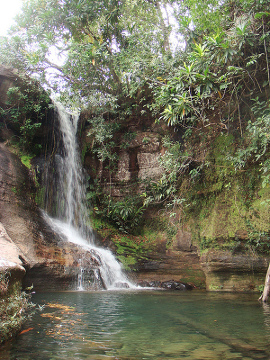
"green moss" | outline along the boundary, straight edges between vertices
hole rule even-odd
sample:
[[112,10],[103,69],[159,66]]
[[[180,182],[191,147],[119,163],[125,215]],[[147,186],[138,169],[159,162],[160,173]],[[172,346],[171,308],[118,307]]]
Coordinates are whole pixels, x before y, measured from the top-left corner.
[[195,288],[201,289],[205,289],[205,275],[203,271],[202,270],[192,269],[183,269],[181,272],[181,282],[186,283],[192,284]]
[[224,289],[223,288],[223,286],[221,285],[216,285],[210,284],[209,287],[210,292],[211,291],[216,291]]
[[90,215],[91,219],[91,225],[94,230],[95,230],[104,238],[109,236],[110,237],[119,234],[119,232],[116,227],[115,227],[111,224],[105,221],[104,219],[97,216],[96,217],[93,213]]
[[139,260],[147,259],[147,254],[149,250],[148,243],[147,245],[146,239],[139,237],[124,236],[120,237],[114,237],[114,243],[116,247],[116,252],[117,256],[126,268],[130,267],[131,265],[135,265]]
[[22,163],[29,169],[31,169],[31,161],[33,157],[33,155],[25,154],[23,155],[21,155],[20,158]]
[[38,187],[38,189],[35,196],[35,200],[38,206],[42,208],[44,208],[45,191],[45,187],[44,186],[42,187]]
[[138,236],[126,234],[124,236],[119,230],[109,223],[98,217],[92,215],[91,220],[91,224],[94,230],[96,230],[104,241],[109,240],[114,244],[115,250],[116,255],[123,264],[125,268],[129,268],[140,260],[147,258],[147,253],[149,250],[149,240],[144,236]]
[[137,258],[133,256],[129,255],[126,256],[122,255],[117,255],[117,257],[122,264],[124,268],[124,269],[129,270],[130,270],[130,268],[134,266],[137,262]]
[[21,162],[29,169],[31,169],[32,165],[31,166],[31,161],[34,157],[36,155],[28,153],[24,150],[21,148],[20,144],[15,142],[11,142],[9,149],[20,158]]
[[104,242],[108,240],[113,243],[117,257],[123,264],[126,269],[135,269],[137,263],[143,260],[147,260],[149,253],[155,251],[156,247],[158,247],[161,239],[166,239],[168,247],[176,232],[176,228],[166,222],[166,219],[158,216],[151,219],[147,219],[144,224],[139,235],[124,234],[110,224],[98,217],[92,214],[91,222],[93,229],[99,233]]
[[177,233],[178,229],[177,225],[170,221],[168,221],[168,215],[167,213],[161,214],[156,213],[150,218],[145,219],[144,226],[143,226],[141,231],[141,235],[147,239],[149,243],[155,244],[156,240],[161,238],[166,239],[166,247],[169,248],[172,243],[174,238]]
[[82,149],[81,154],[81,161],[83,165],[84,163],[85,156],[87,152],[89,149],[89,144],[85,143]]
[[270,197],[270,188],[269,186],[259,190],[257,193],[257,197],[252,201],[249,212],[249,216],[256,228],[261,230],[262,231],[269,231],[270,225],[269,227],[270,219],[269,201]]
[[241,240],[243,249],[252,245],[258,251],[264,251],[270,247],[269,237],[270,227],[270,221],[268,201],[270,194],[270,187],[266,187],[262,190],[261,183],[260,172],[257,165],[253,164],[243,171],[236,171],[230,162],[230,154],[234,153],[234,144],[232,136],[220,135],[212,144],[207,156],[208,166],[203,168],[199,179],[195,181],[185,194],[187,204],[183,221],[188,223],[192,232],[193,241],[196,241],[202,252],[208,248],[214,248],[227,249],[234,251],[239,247],[240,241],[238,235],[240,233],[246,233],[247,237]]

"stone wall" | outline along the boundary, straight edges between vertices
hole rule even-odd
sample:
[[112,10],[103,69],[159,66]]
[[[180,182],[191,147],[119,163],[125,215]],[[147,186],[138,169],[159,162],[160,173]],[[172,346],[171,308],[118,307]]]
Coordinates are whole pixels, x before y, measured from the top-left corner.
[[269,257],[256,254],[249,251],[239,254],[234,254],[230,251],[210,250],[203,253],[200,258],[201,264],[206,276],[206,289],[212,291],[258,291],[258,287],[264,283],[265,276],[269,262]]
[[[5,244],[0,242],[0,254],[13,254],[14,246],[20,258],[18,265],[23,267],[27,270],[24,280],[24,285],[29,286],[33,284],[35,289],[76,289],[77,283],[77,278],[80,271],[80,259],[88,254],[80,247],[73,244],[62,241],[48,226],[34,200],[35,189],[31,177],[29,170],[22,164],[17,156],[10,152],[5,144],[0,142],[0,220],[6,232],[2,231],[3,237],[10,240],[5,241]],[[95,267],[94,261],[89,254],[89,269],[92,265]],[[13,256],[8,258],[2,257],[9,261],[14,261]]]
[[118,157],[113,171],[109,174],[107,169],[107,165],[99,161],[91,151],[91,138],[87,137],[87,126],[82,135],[81,140],[84,146],[89,147],[84,158],[84,165],[86,170],[92,178],[98,178],[103,186],[105,192],[109,191],[112,196],[116,198],[122,197],[126,195],[130,195],[130,191],[134,192],[134,181],[141,184],[136,186],[136,192],[143,188],[143,182],[149,180],[157,180],[161,177],[163,170],[160,165],[159,160],[160,155],[164,150],[161,143],[161,134],[154,129],[150,131],[143,131],[138,129],[134,132],[135,136],[132,140],[126,141],[124,138],[125,133],[118,133],[116,137],[117,146],[116,150]]
[[[169,280],[182,281],[187,281],[197,286],[204,287],[208,290],[223,291],[258,291],[259,287],[263,284],[269,261],[269,256],[255,255],[249,250],[248,241],[248,236],[242,214],[244,209],[239,207],[239,198],[245,190],[239,191],[239,185],[234,187],[234,182],[229,179],[231,187],[224,190],[213,200],[214,194],[219,194],[216,190],[219,184],[214,180],[210,183],[211,175],[207,174],[206,179],[202,185],[203,190],[197,185],[198,189],[189,185],[189,191],[197,202],[192,211],[187,209],[188,216],[181,216],[181,207],[176,210],[178,219],[173,226],[175,233],[171,242],[165,232],[161,237],[157,236],[152,245],[154,249],[146,251],[146,259],[137,263],[134,267],[136,271],[134,278],[138,281],[165,281]],[[163,155],[166,149],[162,146],[162,138],[166,132],[155,124],[151,127],[148,123],[149,130],[145,131],[139,126],[128,127],[128,124],[123,131],[127,133],[132,130],[134,137],[127,142],[123,132],[117,134],[117,146],[118,160],[114,170],[109,177],[105,166],[99,162],[91,151],[91,140],[83,134],[82,141],[88,141],[89,147],[85,157],[86,169],[92,178],[98,177],[103,186],[104,192],[110,193],[114,198],[120,200],[124,197],[131,197],[143,191],[145,182],[159,180],[163,172],[159,162],[160,155]],[[203,156],[201,151],[194,151],[195,157],[192,161],[202,163],[206,158],[208,149],[204,149]],[[238,242],[242,243],[241,250],[237,255],[230,251],[226,251],[226,246],[237,246]],[[207,242],[206,247],[217,247],[220,251],[212,252],[204,248],[203,242]],[[266,215],[261,217],[269,223],[269,211],[265,209]],[[92,169],[98,169],[96,175]],[[168,217],[168,227],[171,221]],[[214,268],[219,263],[219,269]],[[257,210],[258,205],[253,208]],[[157,211],[155,217],[159,216]],[[184,193],[184,197],[189,195]],[[260,210],[260,215],[264,215]],[[260,199],[255,200],[259,203]]]

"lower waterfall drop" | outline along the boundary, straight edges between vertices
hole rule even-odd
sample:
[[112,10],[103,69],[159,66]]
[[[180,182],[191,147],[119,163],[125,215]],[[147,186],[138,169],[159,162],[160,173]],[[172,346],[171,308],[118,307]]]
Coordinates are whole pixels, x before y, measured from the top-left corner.
[[[57,104],[56,109],[58,118],[61,137],[58,141],[61,150],[55,155],[54,170],[57,174],[51,182],[46,181],[50,186],[54,188],[54,199],[49,199],[48,194],[45,198],[45,207],[44,218],[51,227],[63,240],[71,242],[78,245],[91,254],[98,266],[92,270],[90,275],[84,268],[88,258],[80,259],[80,267],[78,275],[77,290],[84,290],[86,281],[91,277],[93,282],[99,283],[100,287],[109,290],[123,288],[135,288],[136,286],[129,281],[123,272],[121,265],[116,259],[110,250],[104,248],[98,247],[94,244],[94,236],[88,218],[85,197],[86,191],[82,169],[82,165],[79,157],[78,146],[76,139],[77,128],[79,116],[68,114],[61,105]],[[50,205],[52,216],[48,216],[49,208],[46,204],[46,198]],[[51,176],[51,170],[47,167],[47,177]]]

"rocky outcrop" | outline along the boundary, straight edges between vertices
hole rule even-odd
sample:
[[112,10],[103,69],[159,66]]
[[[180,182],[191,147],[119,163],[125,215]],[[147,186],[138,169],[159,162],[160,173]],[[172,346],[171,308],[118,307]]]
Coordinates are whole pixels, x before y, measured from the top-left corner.
[[155,252],[148,254],[148,259],[140,262],[139,263],[136,269],[136,282],[139,284],[144,282],[153,283],[159,283],[159,285],[154,285],[154,287],[164,287],[160,284],[167,282],[188,283],[191,287],[198,288],[205,288],[205,276],[200,264],[200,260],[196,251],[189,252],[168,250],[164,253]]
[[[263,284],[264,275],[267,269],[267,258],[249,253],[246,245],[237,256],[231,251],[221,250],[225,241],[237,244],[242,242],[247,245],[248,234],[245,229],[243,215],[238,203],[239,191],[233,194],[233,183],[231,182],[230,195],[223,191],[220,199],[216,197],[215,206],[208,204],[211,192],[216,191],[217,183],[205,188],[203,192],[197,191],[196,196],[205,199],[203,207],[199,204],[187,218],[174,226],[177,232],[169,242],[165,232],[161,238],[157,237],[153,242],[153,249],[147,250],[145,258],[139,261],[132,268],[136,270],[135,281],[140,282],[152,283],[169,281],[186,282],[198,287],[205,287],[209,290],[240,291],[258,290],[259,286]],[[152,126],[148,131],[144,131],[139,127],[128,127],[116,137],[118,157],[117,164],[109,177],[105,166],[99,162],[91,151],[86,151],[85,158],[86,169],[92,178],[98,178],[104,190],[116,199],[137,195],[144,190],[144,184],[150,181],[157,181],[162,175],[162,168],[159,161],[160,156],[166,152],[161,140],[165,130]],[[206,252],[201,241],[206,241],[206,247],[211,247],[211,240],[215,246],[220,247],[219,251],[214,252],[210,251]],[[83,134],[83,142],[88,144],[88,150],[91,150],[91,138]],[[125,134],[134,134],[127,142]],[[98,169],[97,173],[92,172],[94,168]],[[199,161],[199,154],[195,160]],[[178,214],[179,219],[184,217]]]
[[[17,138],[15,130],[7,117],[2,118],[2,125],[0,129],[0,217],[1,226],[0,230],[2,235],[0,245],[0,257],[5,265],[4,272],[8,269],[21,272],[21,281],[23,276],[24,287],[34,285],[34,289],[76,289],[78,276],[81,270],[81,259],[88,259],[84,263],[85,273],[89,272],[89,281],[91,273],[96,266],[96,261],[91,254],[75,244],[65,242],[49,227],[36,203],[36,183],[44,167],[44,158],[50,155],[51,148],[55,149],[55,138],[58,134],[57,120],[49,110],[45,109],[47,115],[42,117],[42,123],[35,135],[33,142],[44,147],[46,155],[41,155],[33,160],[37,173],[32,172],[22,164],[21,159],[13,153],[15,149],[11,146],[11,138]],[[34,98],[36,93],[43,98],[43,91],[38,84],[25,76],[20,76],[16,70],[0,65],[0,107],[8,108],[7,99],[7,92],[10,87],[16,86],[22,89],[32,86],[31,90]],[[41,194],[44,189],[40,189]]]
[[[128,141],[124,138],[125,133],[117,134],[117,138],[115,141],[120,144],[116,150],[118,159],[113,172],[109,174],[107,169],[107,165],[98,160],[91,151],[86,151],[84,159],[84,167],[92,178],[98,178],[103,187],[105,192],[109,190],[111,195],[116,198],[120,198],[129,195],[131,191],[135,193],[143,189],[143,182],[157,180],[161,177],[163,170],[159,163],[160,154],[164,150],[162,146],[159,133],[154,129],[150,131],[142,131],[138,129],[133,133],[134,137]],[[91,144],[93,140],[87,136],[87,127],[82,136],[82,141],[85,147],[91,150]],[[136,186],[136,190],[134,190],[134,182],[140,182],[141,186]]]
[[0,269],[1,279],[8,275],[9,280],[5,289],[2,288],[0,292],[2,296],[6,292],[8,292],[8,288],[16,284],[20,289],[22,284],[22,280],[25,274],[25,268],[21,265],[23,265],[22,258],[22,253],[18,247],[14,243],[8,235],[3,225],[0,222]]
[[[3,265],[5,261],[10,262],[14,264],[15,263],[20,266],[24,264],[23,263],[21,259],[23,258],[23,254],[20,250],[11,239],[7,233],[3,225],[3,224],[0,223],[0,244],[1,252],[0,257]],[[25,272],[24,268],[22,272]]]
[[13,263],[16,258],[18,266],[23,266],[27,270],[24,279],[24,285],[29,286],[33,284],[35,289],[75,289],[77,285],[77,279],[80,272],[80,259],[87,257],[88,261],[85,267],[90,269],[95,268],[96,264],[92,256],[80,247],[74,244],[65,242],[58,237],[46,223],[39,208],[37,206],[34,199],[35,189],[29,170],[21,163],[19,158],[11,152],[4,143],[0,143],[0,220],[6,231],[2,230],[2,235],[0,245],[1,247],[0,256]]
[[206,275],[206,286],[207,290],[224,291],[245,291],[258,290],[258,286],[263,283],[269,262],[269,258],[265,256],[261,256],[251,252],[236,254],[229,251],[213,250],[214,249],[206,251],[202,254],[200,260],[204,271]]
[[157,234],[154,241],[145,254],[144,258],[137,263],[135,267],[135,279],[139,284],[144,282],[152,284],[153,287],[163,287],[162,283],[172,282],[189,284],[192,288],[205,288],[205,275],[201,265],[197,247],[192,243],[191,234],[181,228],[173,238],[171,243],[168,245],[167,235],[163,233]]
[[7,102],[7,92],[10,87],[14,86],[15,83],[18,78],[18,72],[15,70],[11,68],[0,65],[0,105],[1,107],[5,107]]
[[[232,197],[233,182],[230,183],[230,194],[224,199],[216,199],[215,206],[210,209],[207,199],[216,188],[216,183],[209,189],[198,190],[196,194],[205,200],[202,206],[196,206],[187,223],[183,226],[177,225],[177,233],[169,240],[164,233],[153,242],[153,248],[135,264],[135,281],[157,284],[168,283],[173,287],[181,283],[188,283],[194,286],[205,287],[209,290],[233,290],[242,291],[257,289],[263,282],[269,259],[247,251],[247,246],[242,252],[236,253],[230,251],[214,249],[201,252],[197,247],[202,239],[206,242],[215,241],[221,249],[224,240],[236,239],[241,243],[249,240],[243,221],[243,210],[239,204],[239,193],[237,189]],[[9,267],[15,278],[24,281],[25,287],[33,284],[35,289],[74,289],[83,264],[86,282],[92,287],[95,277],[94,270],[99,270],[96,261],[92,254],[73,244],[67,243],[58,237],[47,224],[35,202],[36,189],[32,174],[10,150],[8,146],[10,137],[14,135],[12,127],[1,126],[0,161],[0,259],[4,267]],[[105,191],[117,199],[140,194],[144,190],[145,182],[158,180],[162,174],[159,158],[165,151],[161,139],[165,129],[158,129],[150,118],[147,124],[134,125],[130,124],[124,125],[126,130],[115,135],[116,151],[118,158],[112,172],[108,172],[108,164],[102,164],[91,150],[93,139],[87,136],[87,129],[82,125],[82,149],[85,167],[92,179],[97,178]],[[57,122],[51,117],[47,117],[35,137],[35,143],[43,144],[46,138],[46,149],[55,149],[55,137],[59,136]],[[20,84],[20,79],[16,71],[0,66],[0,106],[5,107],[7,103],[7,91],[9,87]],[[38,170],[37,177],[44,171],[45,157],[40,156],[31,161]],[[252,207],[259,213],[264,215],[260,207],[261,199],[257,198]],[[269,223],[269,211],[265,208],[265,216],[261,216],[264,225]],[[55,190],[52,184],[50,196],[54,197]],[[261,227],[267,234],[268,227]],[[103,286],[97,283],[93,286]]]
[[260,287],[264,282],[265,276],[269,263],[269,257],[257,254],[251,251],[235,253],[229,250],[213,249],[204,250],[201,254],[195,246],[190,243],[191,233],[185,232],[180,232],[175,239],[172,245],[166,250],[166,241],[163,242],[163,251],[161,242],[157,239],[155,245],[157,249],[147,254],[147,259],[140,261],[136,267],[136,281],[143,286],[160,287],[163,282],[172,282],[187,283],[195,288],[205,288],[210,291],[235,291],[240,292],[259,291]]

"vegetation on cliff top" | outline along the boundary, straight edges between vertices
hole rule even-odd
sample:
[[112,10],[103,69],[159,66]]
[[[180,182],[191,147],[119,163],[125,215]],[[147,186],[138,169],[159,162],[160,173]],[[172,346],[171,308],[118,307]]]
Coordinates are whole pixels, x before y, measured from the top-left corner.
[[31,154],[33,156],[41,153],[42,145],[34,138],[38,137],[38,132],[45,121],[48,111],[49,105],[51,101],[48,93],[43,90],[38,82],[28,77],[23,77],[13,81],[15,85],[8,88],[6,96],[6,102],[0,109],[0,117],[1,119],[0,128],[5,129],[11,129],[13,134],[12,138],[10,140],[11,145],[17,145],[21,151]]

